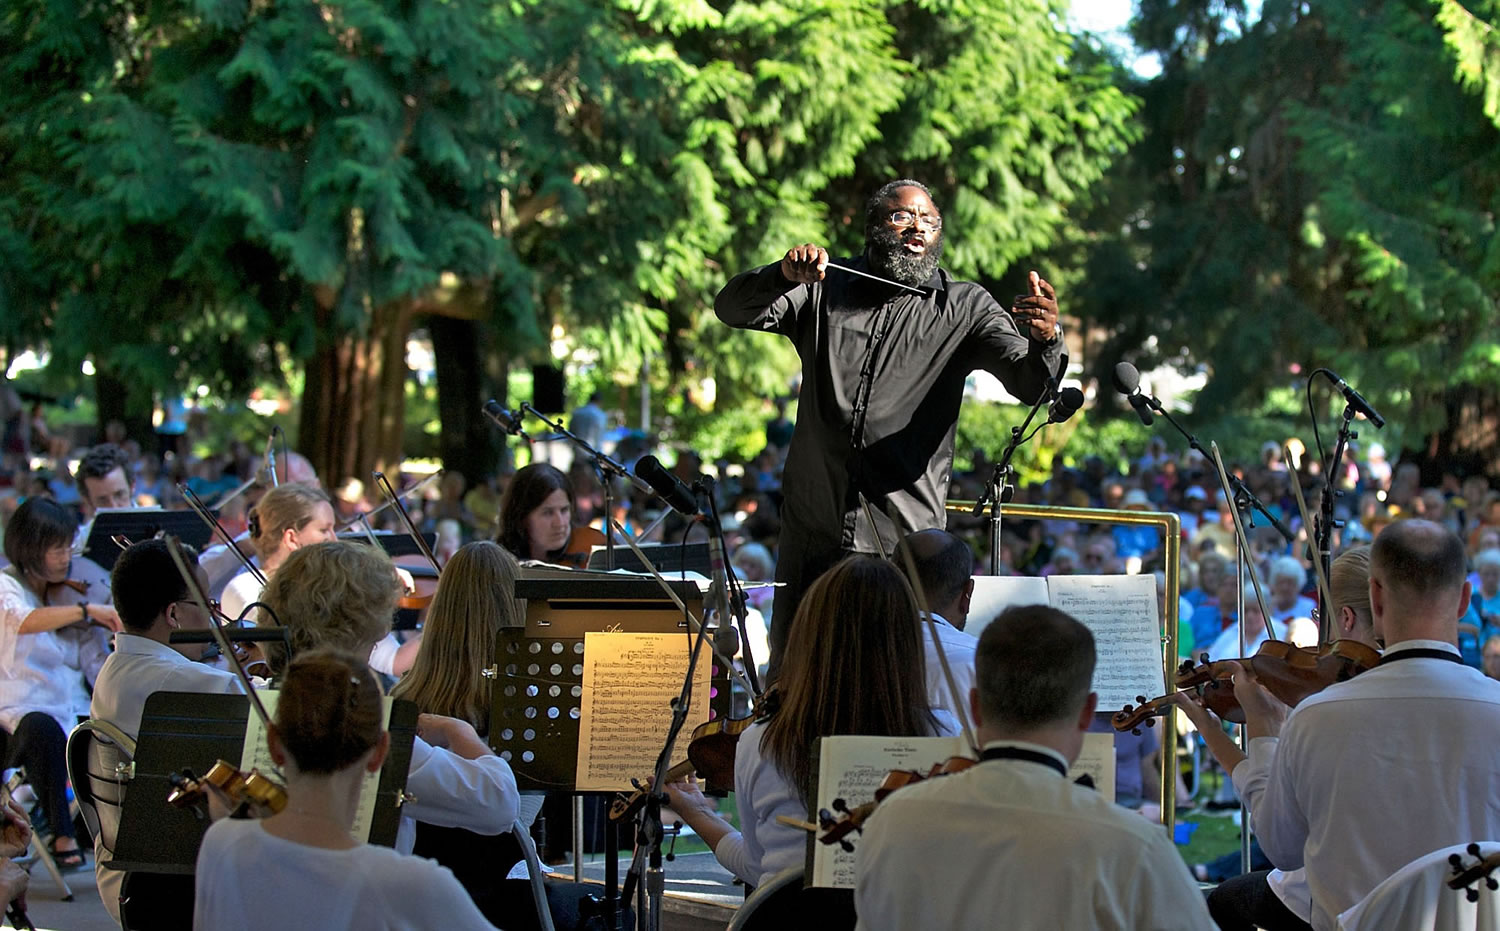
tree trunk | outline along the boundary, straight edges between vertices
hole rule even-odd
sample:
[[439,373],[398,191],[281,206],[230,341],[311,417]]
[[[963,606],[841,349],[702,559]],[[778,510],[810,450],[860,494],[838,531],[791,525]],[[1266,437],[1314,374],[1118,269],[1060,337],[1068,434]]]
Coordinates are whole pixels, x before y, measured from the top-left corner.
[[432,340],[436,366],[440,426],[439,451],[445,470],[463,473],[470,488],[493,473],[498,461],[498,441],[481,410],[484,402],[492,396],[504,406],[507,401],[504,381],[492,392],[486,392],[487,379],[482,348],[484,327],[476,320],[432,314],[426,322]]
[[[1460,475],[1492,475],[1500,473],[1500,397],[1492,390],[1473,385],[1458,385],[1446,389],[1441,402],[1446,411],[1442,428],[1427,435],[1423,447],[1404,449],[1401,460],[1415,462],[1420,466],[1423,486],[1438,487],[1445,471]],[[1371,424],[1363,423],[1356,427],[1365,446],[1380,438]]]
[[95,435],[90,445],[104,440],[106,426],[112,421],[118,420],[126,427],[126,436],[137,441],[146,452],[154,453],[158,447],[152,422],[153,398],[149,391],[142,388],[139,382],[132,383],[115,376],[101,366],[96,372],[94,382],[97,417]]
[[[307,364],[298,435],[299,450],[310,459],[326,487],[333,488],[352,476],[369,486],[373,470],[391,471],[402,459],[401,440],[404,418],[404,384],[408,371],[405,359],[405,345],[411,323],[410,306],[405,302],[393,302],[373,308],[366,334],[342,334],[322,343]],[[332,327],[333,307],[319,302],[319,329],[326,334]]]

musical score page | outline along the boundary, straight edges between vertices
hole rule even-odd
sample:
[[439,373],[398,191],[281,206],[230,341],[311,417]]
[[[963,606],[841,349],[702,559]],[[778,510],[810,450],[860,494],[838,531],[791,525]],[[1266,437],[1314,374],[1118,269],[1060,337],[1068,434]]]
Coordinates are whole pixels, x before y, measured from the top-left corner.
[[[972,756],[961,737],[910,737],[839,736],[819,740],[816,802],[809,820],[816,823],[819,809],[832,810],[833,799],[841,798],[851,809],[873,800],[875,791],[893,769],[915,769],[924,773],[933,766],[957,755]],[[821,844],[814,836],[810,838],[812,864],[809,873],[812,886],[853,889],[854,885],[856,852],[845,852],[838,844]],[[854,836],[853,841],[857,849],[858,837]]]
[[[253,768],[285,786],[285,778],[271,757],[263,723],[252,707],[248,717],[244,744],[239,769],[247,774]],[[382,770],[377,769],[374,773],[366,772],[361,781],[356,818],[350,833],[359,841],[368,843]],[[256,690],[269,717],[275,718],[279,692],[275,690]],[[388,728],[393,699],[387,696],[382,699],[382,726]]]
[[[692,641],[683,633],[586,632],[584,639],[584,667],[580,709],[576,791],[631,791],[631,779],[642,779],[651,773],[668,734],[672,716],[671,701],[680,695]],[[714,659],[705,643],[696,667],[689,716],[669,758],[675,761],[683,757],[693,727],[709,720],[710,674]]]
[[973,576],[974,588],[967,622],[964,630],[977,639],[988,624],[1007,607],[1038,604],[1045,605],[1051,602],[1046,578],[1029,576]]
[[1115,799],[1116,772],[1115,739],[1114,733],[1090,732],[1085,734],[1082,749],[1068,772],[1068,780],[1076,782],[1080,776],[1088,775],[1097,791],[1112,803]]
[[1137,696],[1154,697],[1165,693],[1161,631],[1154,575],[1092,575],[1052,576],[1047,579],[1051,605],[1081,621],[1094,634],[1097,656],[1092,690],[1098,692],[1100,710],[1117,710],[1127,704],[1137,704]]

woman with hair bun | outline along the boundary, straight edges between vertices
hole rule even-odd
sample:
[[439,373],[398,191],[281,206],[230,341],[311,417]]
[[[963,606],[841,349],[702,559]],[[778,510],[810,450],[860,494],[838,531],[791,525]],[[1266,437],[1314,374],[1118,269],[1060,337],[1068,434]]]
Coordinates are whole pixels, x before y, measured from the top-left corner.
[[[267,492],[249,512],[250,541],[258,559],[261,572],[268,580],[292,552],[302,546],[336,539],[334,511],[329,497],[317,487],[300,483],[284,483]],[[222,608],[229,617],[238,618],[249,604],[258,600],[262,586],[254,574],[245,572],[232,579],[223,592]]]
[[316,650],[297,656],[286,670],[268,740],[271,755],[285,774],[288,802],[282,812],[262,820],[222,819],[207,831],[197,859],[194,927],[223,929],[257,927],[392,929],[492,929],[448,870],[429,861],[358,841],[352,833],[363,777],[380,769],[389,748],[389,735],[383,724],[381,687],[363,657],[335,650]]

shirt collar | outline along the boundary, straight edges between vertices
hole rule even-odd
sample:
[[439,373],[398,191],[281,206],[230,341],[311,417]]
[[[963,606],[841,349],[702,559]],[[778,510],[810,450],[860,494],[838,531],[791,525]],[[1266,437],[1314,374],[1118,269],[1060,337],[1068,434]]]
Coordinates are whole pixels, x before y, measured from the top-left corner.
[[1065,774],[1070,767],[1065,757],[1058,751],[1050,747],[1030,742],[1013,740],[994,740],[986,743],[981,749],[981,753],[994,748],[1011,747],[1027,750],[1045,755],[1055,759],[1062,764]]
[[1397,652],[1416,649],[1433,649],[1450,653],[1457,656],[1462,656],[1459,650],[1454,644],[1439,640],[1413,639],[1398,642],[1387,646],[1384,651],[1383,655],[1388,656]]

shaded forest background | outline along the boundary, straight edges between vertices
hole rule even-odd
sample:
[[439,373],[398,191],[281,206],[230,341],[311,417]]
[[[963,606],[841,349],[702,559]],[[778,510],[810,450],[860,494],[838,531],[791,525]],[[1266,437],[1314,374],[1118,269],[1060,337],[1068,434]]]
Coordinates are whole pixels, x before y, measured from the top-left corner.
[[[712,296],[732,272],[774,260],[796,241],[859,250],[863,196],[891,176],[926,180],[945,211],[948,267],[1007,298],[1036,267],[1057,284],[1093,396],[1092,437],[1119,411],[1107,375],[1119,359],[1207,376],[1187,420],[1223,442],[1259,443],[1268,420],[1295,410],[1305,373],[1326,365],[1357,385],[1392,421],[1382,438],[1417,460],[1500,472],[1500,337],[1495,328],[1500,265],[1500,0],[1138,0],[1131,38],[1162,66],[1149,80],[1122,66],[1117,49],[1068,27],[1066,4],[1044,0],[729,2],[701,0],[427,0],[284,4],[261,0],[11,0],[0,13],[0,363],[28,349],[49,352],[48,384],[74,387],[87,360],[99,419],[147,423],[154,399],[203,387],[227,399],[269,384],[298,395],[297,443],[325,476],[357,475],[400,459],[412,400],[406,340],[425,332],[436,354],[436,454],[474,480],[493,468],[501,447],[478,414],[483,398],[506,398],[511,370],[554,361],[555,343],[578,359],[575,399],[595,387],[629,411],[646,382],[679,439],[724,453],[767,418],[766,399],[786,393],[797,359],[782,341],[727,329],[712,319]],[[1008,413],[975,405],[965,412],[964,440],[996,454]]]

